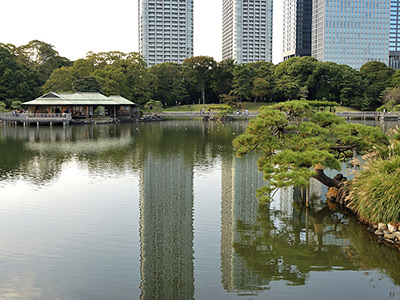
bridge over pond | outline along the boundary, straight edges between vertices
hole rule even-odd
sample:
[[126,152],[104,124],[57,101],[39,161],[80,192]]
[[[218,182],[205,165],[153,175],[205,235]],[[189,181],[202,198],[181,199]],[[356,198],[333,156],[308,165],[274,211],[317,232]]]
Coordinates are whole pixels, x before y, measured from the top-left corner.
[[47,124],[52,125],[58,123],[62,123],[63,125],[67,125],[71,123],[72,118],[71,114],[63,113],[23,113],[0,113],[0,120],[6,123],[22,124],[24,125],[34,123],[36,123],[38,127],[41,124]]

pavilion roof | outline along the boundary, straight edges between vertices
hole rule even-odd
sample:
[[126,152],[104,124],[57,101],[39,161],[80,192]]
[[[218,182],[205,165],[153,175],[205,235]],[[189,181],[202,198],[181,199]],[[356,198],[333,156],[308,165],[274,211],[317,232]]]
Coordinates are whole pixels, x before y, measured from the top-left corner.
[[60,93],[50,92],[34,100],[23,103],[23,105],[38,105],[61,106],[86,106],[90,105],[99,106],[117,106],[119,105],[130,106],[137,105],[129,100],[121,96],[113,95],[108,97],[100,93],[87,92],[69,93]]

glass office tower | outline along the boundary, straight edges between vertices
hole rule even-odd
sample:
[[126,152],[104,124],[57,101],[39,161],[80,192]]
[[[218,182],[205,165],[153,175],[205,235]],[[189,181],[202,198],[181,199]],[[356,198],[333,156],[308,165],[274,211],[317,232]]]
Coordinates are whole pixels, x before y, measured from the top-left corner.
[[272,61],[272,40],[273,18],[273,0],[223,0],[223,18],[222,59],[232,59],[240,63],[247,63],[259,61]]
[[330,61],[351,66],[357,70],[364,64],[369,61],[379,61],[388,64],[389,56],[389,18],[390,4],[391,0],[339,0],[335,1],[321,0],[313,0],[312,48],[312,55],[321,61]]
[[312,0],[284,0],[283,30],[283,58],[286,60],[292,57],[301,56],[311,56],[311,38],[312,16]]
[[391,0],[390,17],[390,31],[389,54],[389,66],[395,69],[400,69],[400,0]]
[[150,67],[159,63],[168,62],[182,63],[187,58],[193,56],[193,0],[139,0],[139,46],[140,52],[146,60]]

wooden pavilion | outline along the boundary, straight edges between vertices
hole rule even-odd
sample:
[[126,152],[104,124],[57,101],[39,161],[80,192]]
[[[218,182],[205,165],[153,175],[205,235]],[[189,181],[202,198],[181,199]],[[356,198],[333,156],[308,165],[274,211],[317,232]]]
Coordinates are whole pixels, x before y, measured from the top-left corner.
[[137,113],[136,104],[121,96],[114,95],[108,97],[100,93],[87,92],[71,93],[60,93],[50,92],[34,100],[23,103],[23,105],[29,113],[40,114],[71,114],[72,119],[78,119],[93,118],[95,115],[95,110],[99,107],[103,107],[106,116],[117,119],[134,118]]

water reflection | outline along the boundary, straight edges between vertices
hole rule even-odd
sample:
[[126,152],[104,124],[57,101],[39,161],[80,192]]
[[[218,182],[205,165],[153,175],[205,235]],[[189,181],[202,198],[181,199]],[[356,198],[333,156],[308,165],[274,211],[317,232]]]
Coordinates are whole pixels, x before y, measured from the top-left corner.
[[237,159],[232,155],[223,157],[222,164],[221,225],[221,261],[222,283],[225,289],[230,292],[235,292],[241,295],[256,295],[258,291],[263,290],[266,282],[262,276],[246,265],[246,261],[240,258],[237,251],[234,251],[233,245],[237,244],[241,239],[242,229],[235,227],[241,224],[250,223],[256,218],[258,205],[255,194],[256,189],[262,186],[263,182],[262,174],[258,172],[256,165],[254,164],[255,156],[247,156],[241,159]]
[[192,216],[193,206],[193,165],[182,159],[181,152],[169,155],[156,155],[150,152],[141,163],[141,218],[140,222],[141,256],[141,289],[142,293],[140,299],[194,299],[193,239],[193,220]]
[[366,232],[365,225],[359,224],[354,219],[339,212],[335,206],[330,203],[326,204],[322,208],[306,209],[301,199],[285,198],[291,192],[276,197],[275,202],[285,203],[285,212],[292,210],[290,218],[275,208],[282,206],[259,205],[256,216],[252,221],[240,220],[236,221],[236,230],[240,237],[234,244],[234,250],[251,271],[262,276],[265,286],[269,286],[272,281],[284,281],[289,285],[305,285],[312,271],[317,272],[335,271],[380,269],[384,275],[390,276],[395,284],[399,284],[398,272],[400,265],[398,251],[377,243],[376,239]]
[[[43,187],[44,192],[29,200],[13,197],[9,202],[3,199],[0,214],[5,245],[0,254],[3,275],[0,296],[7,298],[9,292],[24,298],[61,299],[104,299],[112,293],[115,299],[211,299],[218,294],[219,298],[248,297],[253,299],[274,293],[274,283],[280,282],[296,288],[306,285],[314,273],[342,273],[347,276],[345,271],[355,271],[358,277],[363,276],[373,284],[387,278],[393,281],[392,289],[400,284],[400,263],[398,251],[377,243],[364,227],[341,213],[325,199],[326,188],[316,181],[311,184],[312,208],[306,210],[300,189],[281,190],[270,205],[259,205],[255,196],[255,190],[264,183],[255,163],[256,157],[235,158],[231,143],[233,138],[245,130],[246,124],[239,122],[226,124],[195,122],[190,121],[91,126],[51,127],[28,127],[0,126],[0,188],[6,193],[14,183]],[[203,200],[195,190],[194,179],[198,170],[206,177],[212,169],[222,181],[212,185],[209,190],[216,190],[217,198],[207,202],[211,207],[204,208]],[[77,261],[87,261],[76,267],[91,279],[91,283],[82,284],[72,298],[69,290],[77,285],[68,266]],[[203,236],[201,242],[218,237],[215,243],[217,257],[208,257],[201,247],[194,248],[195,234]],[[89,181],[94,176],[104,179],[105,187],[87,199]],[[213,287],[199,285],[203,276],[209,276],[210,264],[216,272],[218,280]],[[14,236],[41,236],[42,231],[47,232],[39,241],[30,237],[29,248],[21,238],[13,244]],[[137,245],[137,261],[132,263],[135,253],[126,245]],[[131,217],[136,207],[131,204],[136,200],[139,211],[135,221]],[[210,211],[218,212],[216,220],[210,221]],[[133,276],[138,294],[131,294]],[[205,213],[194,216],[194,207],[202,209]],[[196,226],[206,228],[210,232],[196,232]],[[17,259],[28,261],[13,267]],[[137,196],[132,193],[132,184],[137,186]],[[216,227],[204,226],[215,222]],[[366,295],[365,291],[358,291],[360,295]],[[205,193],[207,198],[215,194]],[[54,191],[55,185],[61,189]],[[137,233],[136,240],[131,236]]]

